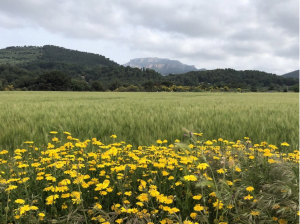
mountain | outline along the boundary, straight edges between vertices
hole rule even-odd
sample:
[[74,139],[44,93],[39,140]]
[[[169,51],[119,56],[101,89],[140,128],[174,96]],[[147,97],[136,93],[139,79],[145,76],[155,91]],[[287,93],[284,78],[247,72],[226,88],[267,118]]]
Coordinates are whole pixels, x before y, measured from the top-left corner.
[[206,85],[214,85],[219,87],[227,85],[230,88],[248,88],[253,86],[261,88],[265,88],[270,87],[269,89],[276,88],[283,85],[292,86],[298,84],[299,80],[292,78],[286,78],[273,74],[255,70],[240,70],[240,71],[229,68],[225,69],[218,69],[202,71],[194,71],[183,74],[165,76],[164,79],[177,85],[189,86]]
[[[164,76],[171,74],[181,74],[192,71],[200,71],[193,65],[187,65],[180,62],[176,60],[165,59],[154,57],[151,57],[147,58],[140,58],[132,59],[127,63],[122,66],[129,66],[135,68],[135,67],[140,69],[147,68],[152,69],[160,73]],[[202,70],[206,70],[204,69],[199,69]]]
[[[296,88],[299,83],[299,79],[291,78],[287,78],[273,74],[257,71],[239,71],[232,69],[220,69],[199,71],[193,66],[185,65],[177,61],[167,59],[151,58],[131,60],[133,66],[139,61],[139,67],[122,66],[101,55],[78,51],[50,45],[46,45],[42,47],[27,46],[21,47],[8,47],[4,49],[0,49],[0,90],[40,90],[61,91],[65,90],[78,91],[94,91],[115,90],[120,88],[126,91],[165,91],[175,85],[179,87],[178,91],[186,90],[181,86],[192,86],[191,89],[198,87],[204,90],[210,88],[222,88],[226,86],[232,89],[240,88],[244,89],[277,90],[282,90],[287,86]],[[152,69],[159,68],[161,73],[170,75],[164,76]],[[176,74],[176,72],[181,72],[185,74]],[[177,71],[173,70],[177,67]]]
[[86,66],[105,66],[116,65],[118,64],[105,57],[101,55],[91,53],[76,51],[78,50],[72,50],[61,47],[50,45],[46,45],[41,47],[34,46],[14,47],[8,47],[4,49],[0,49],[0,64],[5,64],[7,63],[11,65],[27,65],[33,63],[38,63],[45,64],[54,63],[59,62],[57,63],[78,64],[83,64]]
[[287,73],[282,75],[282,77],[289,78],[295,78],[299,79],[299,70],[295,70],[295,71]]
[[[8,47],[0,50],[0,91],[8,88],[8,86],[13,86],[14,89],[29,90],[52,90],[71,89],[77,91],[93,90],[93,83],[96,82],[95,87],[101,82],[103,88],[112,90],[124,85],[129,86],[130,84],[135,85],[140,85],[148,81],[158,82],[162,79],[162,75],[151,69],[147,69],[143,71],[137,68],[125,67],[118,64],[106,57],[101,55],[73,50],[51,45],[47,45],[40,47],[33,46],[15,47]],[[71,79],[71,88],[69,84],[56,88],[48,83],[59,77],[62,76],[62,80],[67,80]],[[70,76],[67,78],[63,75]]]

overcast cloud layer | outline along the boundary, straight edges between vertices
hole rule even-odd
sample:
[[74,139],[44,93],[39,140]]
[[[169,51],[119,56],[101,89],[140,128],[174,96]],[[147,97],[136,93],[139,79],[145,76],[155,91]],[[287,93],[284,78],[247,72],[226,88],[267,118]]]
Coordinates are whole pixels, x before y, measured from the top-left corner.
[[294,70],[299,69],[299,0],[293,0],[188,0],[183,1],[179,0],[84,0],[1,0],[0,13],[0,47],[32,45],[39,46],[50,44],[72,49],[100,54],[110,58],[120,64],[124,64],[133,58],[142,57],[156,57],[174,59],[201,68],[211,69],[220,68],[232,68],[240,70],[250,69],[270,72],[280,75]]

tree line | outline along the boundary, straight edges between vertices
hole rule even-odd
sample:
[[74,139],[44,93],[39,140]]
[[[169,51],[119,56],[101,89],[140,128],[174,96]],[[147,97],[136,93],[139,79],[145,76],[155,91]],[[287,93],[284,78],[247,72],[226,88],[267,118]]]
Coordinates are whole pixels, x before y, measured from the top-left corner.
[[298,79],[286,78],[263,72],[255,71],[237,71],[233,69],[219,69],[206,71],[190,72],[186,74],[163,76],[151,69],[142,69],[120,66],[104,66],[85,71],[79,75],[77,74],[75,65],[63,66],[62,72],[58,70],[60,63],[55,63],[55,70],[51,70],[47,65],[44,71],[40,65],[40,70],[29,70],[24,67],[5,65],[0,65],[0,90],[13,90],[50,91],[132,91],[254,91],[299,91]]

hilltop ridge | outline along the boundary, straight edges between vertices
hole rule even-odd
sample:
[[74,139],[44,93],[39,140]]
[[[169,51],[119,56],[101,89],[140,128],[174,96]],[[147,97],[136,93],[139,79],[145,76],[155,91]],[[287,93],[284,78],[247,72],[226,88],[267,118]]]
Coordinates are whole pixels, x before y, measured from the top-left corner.
[[[138,58],[132,59],[127,63],[123,65],[125,66],[129,66],[135,68],[135,67],[140,69],[147,68],[152,69],[164,76],[171,74],[179,74],[186,73],[192,71],[200,71],[193,65],[188,65],[184,64],[177,60],[172,60],[165,58],[149,57],[145,57],[147,58]],[[199,69],[202,70],[206,70],[204,69]]]
[[35,46],[26,46],[22,47],[16,46],[8,47],[0,50],[0,64],[22,65],[23,64],[34,63],[57,62],[62,63],[83,64],[91,66],[104,66],[117,65],[117,63],[104,56],[97,54],[78,51],[52,45],[45,45],[41,47]]

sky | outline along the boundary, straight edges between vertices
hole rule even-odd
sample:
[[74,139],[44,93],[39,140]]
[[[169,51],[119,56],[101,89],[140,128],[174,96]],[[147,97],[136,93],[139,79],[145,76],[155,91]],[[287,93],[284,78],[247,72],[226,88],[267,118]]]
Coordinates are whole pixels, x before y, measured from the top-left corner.
[[194,65],[199,69],[232,68],[238,70],[258,70],[281,75],[299,69],[299,0],[184,0],[43,0],[1,0],[0,15],[0,49],[10,46],[19,46],[30,45],[34,46],[53,45],[75,50],[100,54],[120,64],[124,64],[135,58],[151,57],[166,58],[179,61],[185,64]]

